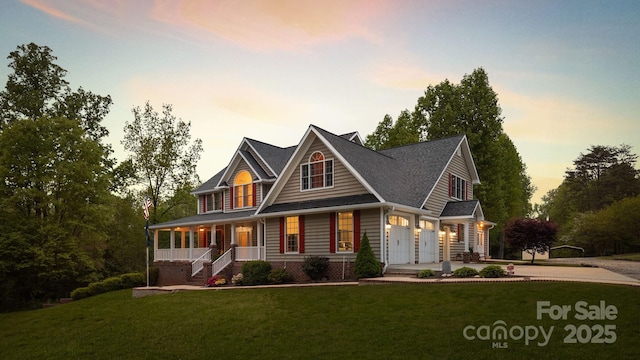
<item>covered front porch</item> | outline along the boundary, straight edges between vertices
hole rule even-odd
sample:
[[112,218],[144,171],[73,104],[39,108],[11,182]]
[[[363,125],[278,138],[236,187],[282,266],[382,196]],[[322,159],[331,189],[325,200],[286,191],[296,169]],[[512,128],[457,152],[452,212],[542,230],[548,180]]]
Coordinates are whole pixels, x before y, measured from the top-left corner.
[[236,222],[225,224],[204,224],[188,226],[180,226],[154,229],[154,261],[193,261],[209,254],[208,260],[215,259],[234,245],[236,260],[244,261],[264,259],[264,247],[263,226],[258,222]]
[[162,265],[163,269],[170,264],[176,265],[180,270],[175,270],[186,274],[188,279],[192,279],[202,271],[206,265],[211,264],[212,271],[221,270],[234,261],[265,260],[264,223],[251,217],[253,211],[228,214],[217,213],[200,215],[155,225],[149,227],[153,232],[153,260],[156,266]]

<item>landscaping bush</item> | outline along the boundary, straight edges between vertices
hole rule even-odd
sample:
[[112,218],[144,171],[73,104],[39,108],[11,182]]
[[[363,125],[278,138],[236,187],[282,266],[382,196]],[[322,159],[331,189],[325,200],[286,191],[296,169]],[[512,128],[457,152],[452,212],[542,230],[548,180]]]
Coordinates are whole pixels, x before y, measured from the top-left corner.
[[430,269],[423,269],[425,270],[421,270],[418,274],[418,278],[423,278],[434,277],[435,275],[434,271]]
[[479,275],[484,278],[495,278],[504,277],[506,276],[506,272],[501,266],[497,265],[489,265],[480,270]]
[[459,268],[452,272],[455,277],[465,278],[472,277],[479,275],[478,271],[473,268],[467,267],[461,267],[463,268]]
[[86,298],[93,295],[90,291],[88,287],[82,287],[76,289],[72,291],[70,295],[73,300],[78,300]]
[[272,270],[268,278],[269,282],[277,284],[288,283],[293,281],[293,278],[288,272],[285,268],[278,268]]
[[[130,288],[142,286],[146,286],[146,274],[138,273],[128,273],[119,276],[122,282],[122,288]],[[150,274],[151,276],[151,271]]]
[[[118,276],[105,279],[101,281],[91,283],[86,287],[78,288],[72,291],[70,295],[72,299],[77,300],[111,291],[136,287],[146,285],[146,272],[144,273],[129,273]],[[152,273],[150,271],[150,279]]]
[[272,268],[271,264],[268,262],[260,260],[245,262],[242,267],[242,272],[243,276],[242,283],[244,285],[255,285],[268,284],[269,280],[268,278]]
[[243,285],[243,275],[242,273],[238,273],[238,274],[232,276],[232,284],[237,285]]
[[315,281],[320,280],[325,277],[326,270],[328,269],[329,263],[329,259],[326,257],[314,256],[305,257],[303,264],[303,270],[305,274]]
[[354,273],[357,279],[378,277],[382,276],[382,270],[379,262],[376,258],[374,253],[370,245],[366,232],[365,232],[362,238],[359,250],[356,257],[355,264]]

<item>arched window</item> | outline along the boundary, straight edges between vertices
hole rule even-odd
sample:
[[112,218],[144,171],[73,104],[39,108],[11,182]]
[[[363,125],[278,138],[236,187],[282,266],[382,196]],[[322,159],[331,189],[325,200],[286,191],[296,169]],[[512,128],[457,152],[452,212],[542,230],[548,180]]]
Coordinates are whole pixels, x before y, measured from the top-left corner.
[[333,159],[325,159],[323,152],[315,151],[309,158],[308,163],[301,164],[301,189],[305,190],[329,187],[333,187]]
[[234,207],[239,208],[244,207],[248,207],[253,206],[253,193],[252,180],[251,176],[249,172],[245,170],[239,172],[236,176],[234,180]]

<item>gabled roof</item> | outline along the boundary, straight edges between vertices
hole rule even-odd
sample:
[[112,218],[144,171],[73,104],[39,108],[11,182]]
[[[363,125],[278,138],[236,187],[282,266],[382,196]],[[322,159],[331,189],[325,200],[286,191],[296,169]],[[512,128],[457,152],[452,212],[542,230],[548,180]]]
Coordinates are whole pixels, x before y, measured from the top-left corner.
[[358,132],[356,131],[357,132],[353,132],[345,134],[340,135],[340,137],[342,137],[346,139],[359,145],[364,145],[364,143]]
[[226,171],[226,167],[220,171],[208,180],[192,191],[191,194],[196,195],[212,191],[216,188],[222,177],[222,174]]
[[[225,182],[228,171],[233,171],[240,159],[244,160],[259,178],[261,180],[273,179],[279,175],[287,161],[295,149],[295,146],[283,148],[268,144],[252,139],[244,138],[228,165],[218,173],[194,190],[192,194],[197,195],[213,191],[217,189],[227,187]],[[249,146],[265,165],[266,164],[267,169],[263,168],[253,154],[244,148]]]
[[[311,125],[293,154],[289,159],[289,163],[299,163],[298,157],[305,152],[312,142],[311,135],[316,135],[334,154],[360,183],[376,197],[376,202],[384,202],[409,206],[420,209],[424,204],[455,154],[459,147],[472,164],[471,174],[473,183],[479,182],[466,140],[466,136],[462,135],[426,142],[422,142],[390,149],[375,151],[348,140],[348,136],[338,136],[314,125]],[[293,171],[290,165],[284,171],[259,209],[259,213],[271,205]]]
[[445,206],[441,213],[440,218],[445,220],[448,219],[465,219],[472,218],[478,211],[478,220],[484,220],[484,216],[479,200],[469,200],[467,201],[456,201],[448,202]]
[[272,145],[256,140],[247,138],[246,140],[247,144],[253,148],[257,154],[261,157],[263,161],[276,176],[281,172],[290,156],[292,155],[295,149],[295,146],[291,146],[286,148],[283,148]]

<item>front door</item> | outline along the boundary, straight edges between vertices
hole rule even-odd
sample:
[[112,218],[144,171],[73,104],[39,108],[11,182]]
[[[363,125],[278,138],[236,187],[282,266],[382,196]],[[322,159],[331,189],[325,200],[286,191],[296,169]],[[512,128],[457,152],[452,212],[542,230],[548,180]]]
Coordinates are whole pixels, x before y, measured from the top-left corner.
[[424,229],[420,232],[419,241],[419,262],[421,263],[436,262],[435,253],[436,246],[435,239],[435,230],[430,230]]

